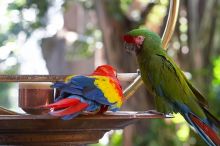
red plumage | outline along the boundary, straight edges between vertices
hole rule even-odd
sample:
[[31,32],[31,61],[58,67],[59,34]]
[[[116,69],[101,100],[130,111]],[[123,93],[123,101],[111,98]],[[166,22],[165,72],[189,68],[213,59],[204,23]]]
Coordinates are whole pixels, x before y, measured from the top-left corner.
[[194,123],[209,137],[216,145],[220,145],[220,140],[217,134],[216,133],[210,126],[206,124],[198,118],[197,117],[193,115],[189,115],[189,116]]
[[54,101],[56,102],[42,107],[44,108],[48,108],[51,110],[50,114],[54,116],[58,116],[64,118],[62,119],[68,120],[73,118],[78,115],[83,111],[87,111],[95,113],[103,113],[108,110],[117,111],[120,107],[123,101],[123,95],[122,88],[118,79],[117,80],[117,75],[116,70],[111,66],[107,65],[103,65],[98,67],[94,72],[87,76],[77,75],[79,76],[72,76],[68,77],[68,81],[64,82],[58,82],[53,85],[53,87],[59,89],[60,93],[59,97]]
[[123,37],[124,38],[122,39],[128,43],[135,43],[135,40],[133,36],[128,35],[124,35]]
[[134,44],[137,45],[138,48],[141,46],[144,40],[144,36],[138,36],[124,35],[123,38],[126,43]]

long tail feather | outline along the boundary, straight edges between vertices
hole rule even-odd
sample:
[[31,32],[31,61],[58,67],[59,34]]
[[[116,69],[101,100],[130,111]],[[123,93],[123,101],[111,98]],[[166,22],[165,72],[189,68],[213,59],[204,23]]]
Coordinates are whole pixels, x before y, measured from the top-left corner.
[[209,120],[217,127],[220,129],[220,121],[213,115],[205,108],[203,108],[204,111]]
[[76,98],[67,98],[63,99],[55,103],[49,104],[42,107],[44,108],[48,108],[49,109],[53,108],[55,110],[68,107],[76,105],[79,103],[80,103],[80,99]]
[[192,125],[203,139],[208,143],[210,144],[208,145],[218,145],[216,146],[220,145],[220,139],[214,130],[208,125],[199,119],[199,118],[192,114],[189,114],[189,117],[192,123]]
[[86,108],[87,106],[88,108],[88,104],[86,103],[78,103],[77,105],[71,106],[67,108],[61,110],[53,111],[48,114],[50,114],[54,116],[57,116],[62,117],[68,115],[74,114],[80,112]]

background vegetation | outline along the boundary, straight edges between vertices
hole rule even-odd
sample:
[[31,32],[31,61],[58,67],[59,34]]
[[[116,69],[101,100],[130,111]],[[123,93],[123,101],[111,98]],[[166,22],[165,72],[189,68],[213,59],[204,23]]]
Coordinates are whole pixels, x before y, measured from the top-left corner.
[[[0,74],[63,74],[78,73],[85,74],[90,72],[97,66],[101,64],[107,63],[117,68],[119,72],[135,72],[138,67],[134,56],[129,56],[123,49],[122,35],[129,30],[143,26],[161,35],[164,29],[169,5],[169,0],[69,0],[46,0],[42,1],[34,0],[0,0],[1,15],[0,26]],[[220,0],[182,0],[176,29],[169,46],[168,52],[188,75],[193,83],[207,98],[210,104],[211,111],[220,119],[220,110],[219,106],[220,102],[220,26]],[[153,120],[143,121],[128,127],[123,131],[116,131],[108,133],[97,145],[101,145],[115,146],[119,145],[130,146],[134,145],[137,146],[163,146],[167,145],[172,146],[200,146],[205,145],[190,129],[181,117],[178,114],[177,117],[171,120]],[[151,97],[147,93],[143,87],[124,105],[123,110],[148,110],[154,108],[154,103]],[[12,84],[0,83],[0,105],[10,108],[16,109],[17,103],[16,85]],[[127,83],[123,83],[124,88]]]

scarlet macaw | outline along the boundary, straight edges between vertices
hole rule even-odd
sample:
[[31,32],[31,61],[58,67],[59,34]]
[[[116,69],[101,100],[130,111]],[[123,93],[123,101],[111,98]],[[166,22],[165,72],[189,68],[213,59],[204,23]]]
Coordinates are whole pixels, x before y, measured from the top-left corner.
[[71,119],[79,115],[82,111],[95,112],[100,112],[102,113],[108,110],[108,109],[112,111],[117,111],[121,106],[123,102],[123,95],[121,86],[116,76],[116,70],[112,66],[106,65],[102,65],[97,68],[93,73],[87,76],[80,75],[72,76],[67,77],[66,82],[57,82],[52,86],[60,91],[60,97],[56,98],[54,103],[44,106],[44,108],[49,108],[52,110],[48,113],[54,116],[58,116],[65,120]]

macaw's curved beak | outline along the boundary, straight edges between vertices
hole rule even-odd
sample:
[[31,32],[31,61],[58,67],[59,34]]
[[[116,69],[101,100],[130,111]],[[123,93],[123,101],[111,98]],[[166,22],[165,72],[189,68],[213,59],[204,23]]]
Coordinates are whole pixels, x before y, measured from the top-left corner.
[[136,45],[132,43],[130,43],[124,42],[124,47],[126,50],[126,52],[130,54],[134,51],[135,51]]

